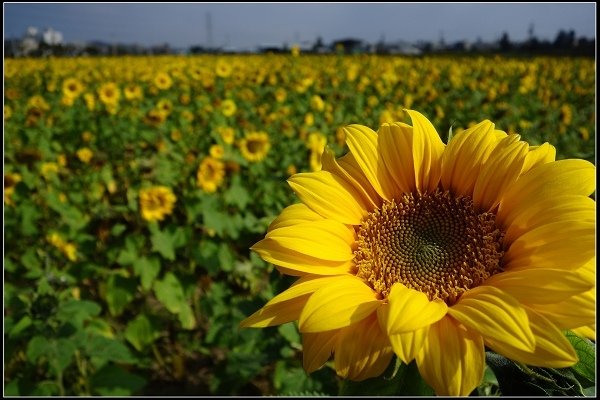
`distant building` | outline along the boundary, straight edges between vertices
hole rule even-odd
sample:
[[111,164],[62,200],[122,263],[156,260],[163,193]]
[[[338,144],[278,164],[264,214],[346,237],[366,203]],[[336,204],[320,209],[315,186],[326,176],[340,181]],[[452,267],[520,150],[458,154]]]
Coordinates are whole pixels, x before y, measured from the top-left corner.
[[61,32],[57,31],[50,27],[45,30],[42,35],[42,41],[46,44],[51,46],[62,45],[63,43],[63,35]]

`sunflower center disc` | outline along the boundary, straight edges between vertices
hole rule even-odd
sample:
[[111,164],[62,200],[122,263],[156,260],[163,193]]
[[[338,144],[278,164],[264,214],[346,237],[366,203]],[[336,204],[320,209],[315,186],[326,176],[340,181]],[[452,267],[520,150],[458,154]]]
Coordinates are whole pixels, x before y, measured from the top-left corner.
[[430,300],[440,299],[452,305],[463,292],[479,285],[491,276],[502,271],[501,265],[503,232],[498,229],[495,223],[495,213],[477,213],[470,198],[436,190],[432,193],[416,194],[405,194],[401,198],[384,203],[382,207],[370,213],[363,221],[358,232],[358,249],[354,252],[358,276],[368,281],[383,298],[387,297],[394,283],[399,282],[408,287],[425,293]]

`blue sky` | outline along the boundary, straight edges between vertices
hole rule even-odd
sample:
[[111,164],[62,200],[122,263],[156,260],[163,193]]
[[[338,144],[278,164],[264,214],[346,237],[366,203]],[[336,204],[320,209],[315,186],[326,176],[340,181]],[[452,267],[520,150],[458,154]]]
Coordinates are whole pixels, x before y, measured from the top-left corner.
[[[420,40],[437,41],[443,36],[446,42],[481,39],[488,42],[498,40],[505,31],[514,42],[527,39],[529,26],[533,26],[535,36],[541,39],[553,40],[559,30],[574,30],[578,36],[595,38],[596,14],[596,3],[333,3],[53,3],[4,3],[4,37],[20,37],[30,25],[41,29],[51,27],[63,33],[65,40],[69,42],[96,40],[147,45],[168,43],[173,47],[185,48],[194,45],[226,46],[239,49],[251,49],[258,45],[275,45],[313,42],[320,36],[326,44],[337,39],[351,37],[375,42],[383,37],[387,41],[403,40],[413,42]],[[207,23],[209,13],[212,27],[209,38]]]

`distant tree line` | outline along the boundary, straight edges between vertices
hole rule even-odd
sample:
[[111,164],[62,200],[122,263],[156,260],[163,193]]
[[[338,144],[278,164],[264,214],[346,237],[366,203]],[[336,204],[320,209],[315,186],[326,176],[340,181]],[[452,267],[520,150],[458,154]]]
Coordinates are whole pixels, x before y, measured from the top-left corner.
[[[327,46],[319,36],[311,45],[301,47],[302,53],[317,54],[337,53],[341,51],[348,54],[395,54],[414,55],[437,54],[499,54],[519,56],[551,55],[560,56],[579,56],[596,57],[596,44],[595,39],[577,37],[574,30],[560,30],[553,41],[537,39],[530,30],[529,38],[521,42],[513,42],[505,31],[496,42],[486,43],[479,40],[474,42],[462,41],[451,43],[421,41],[413,45],[403,41],[386,43],[383,39],[376,43],[368,43],[359,39],[351,38],[336,40]],[[53,45],[42,42],[32,45],[31,39],[4,39],[4,57],[80,56],[141,55],[174,54],[209,54],[242,53],[232,49],[195,45],[185,49],[175,49],[166,44],[147,46],[96,41],[83,44],[62,43]],[[255,51],[246,51],[243,53],[290,53],[291,46],[285,43],[280,46],[258,46]]]

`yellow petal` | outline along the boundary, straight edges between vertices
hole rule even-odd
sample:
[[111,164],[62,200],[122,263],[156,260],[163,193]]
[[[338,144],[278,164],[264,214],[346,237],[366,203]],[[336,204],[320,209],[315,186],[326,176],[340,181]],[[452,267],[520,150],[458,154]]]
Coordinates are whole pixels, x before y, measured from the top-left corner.
[[485,362],[485,357],[483,341],[476,331],[462,325],[448,315],[430,327],[426,341],[416,359],[417,364],[420,374],[433,389],[438,396],[468,396],[479,384],[483,377]]
[[306,222],[321,220],[324,218],[312,210],[304,204],[298,203],[300,204],[294,204],[285,208],[270,224],[268,230],[269,231],[279,228],[291,226]]
[[326,148],[322,158],[322,169],[336,175],[350,183],[361,197],[361,204],[365,204],[369,210],[373,210],[381,205],[381,199],[377,193],[373,188],[354,159],[352,153],[348,153],[338,160],[330,149]]
[[311,294],[306,294],[295,298],[294,299],[270,305],[266,305],[245,319],[240,323],[240,327],[245,328],[262,328],[287,323],[298,319],[302,311]]
[[344,261],[351,260],[353,256],[351,245],[354,241],[354,231],[341,223],[331,220],[321,220],[288,227],[278,228],[267,233],[266,237],[285,248],[305,255],[311,257],[332,261]]
[[338,375],[344,378],[356,381],[361,381],[365,379],[381,375],[388,365],[393,355],[391,346],[387,337],[380,328],[376,315],[373,314],[349,327],[342,329],[335,347],[335,368]]
[[457,303],[447,309],[450,315],[468,327],[479,332],[485,339],[490,338],[502,343],[506,343],[516,348],[526,351],[532,351],[535,346],[535,339],[531,331],[526,313],[522,306],[513,298],[501,290],[491,286],[479,286],[464,293]]
[[572,296],[585,292],[593,287],[593,281],[587,280],[585,276],[577,272],[568,272],[557,269],[536,268],[510,272],[505,272],[494,275],[485,281],[485,285],[493,286],[502,290],[516,299],[521,303],[532,304],[540,304],[555,303],[566,299]]
[[333,353],[338,339],[340,330],[333,330],[324,332],[306,333],[302,333],[303,349],[303,367],[307,373],[311,373],[317,370],[327,362]]
[[335,281],[316,291],[307,302],[299,318],[300,332],[319,332],[346,327],[368,316],[378,308],[381,302],[377,300],[375,292],[360,279],[354,276],[345,275],[339,276]]
[[568,340],[560,330],[547,319],[531,310],[526,308],[530,326],[534,336],[536,345],[534,351],[523,351],[522,349],[516,348],[504,342],[499,342],[489,338],[485,338],[485,344],[489,346],[494,351],[505,356],[510,359],[529,365],[534,366],[552,368],[565,368],[573,365],[578,361],[577,354]]
[[415,179],[415,170],[413,158],[413,128],[405,124],[399,123],[393,124],[383,124],[378,131],[379,148],[381,153],[382,158],[390,176],[395,183],[396,188],[394,192],[395,197],[402,193],[412,192],[416,190]]
[[447,305],[442,301],[430,301],[425,294],[416,290],[408,288],[400,283],[395,283],[392,288],[388,297],[389,310],[385,326],[388,334],[396,334],[405,333],[417,330],[430,325],[439,320],[445,315],[448,309]]
[[478,175],[473,191],[473,200],[475,205],[481,210],[487,212],[492,210],[499,204],[502,195],[508,186],[514,183],[519,176],[528,151],[528,145],[523,142],[515,141],[516,135],[510,135],[500,141],[485,163],[483,165],[481,171]]
[[595,324],[591,325],[572,329],[573,333],[581,337],[587,338],[591,340],[596,341],[596,335]]
[[240,327],[254,327],[259,328],[281,324],[296,320],[298,320],[300,313],[312,293],[335,280],[336,276],[320,276],[308,275],[299,279],[288,289],[273,298],[262,308],[250,316],[240,323]]
[[336,261],[324,260],[320,258],[308,256],[305,254],[290,250],[289,248],[284,247],[275,241],[269,238],[265,238],[251,247],[251,250],[259,254],[262,259],[275,265],[282,272],[289,275],[300,276],[308,274],[323,275],[337,275],[349,273],[354,267],[354,263],[352,260],[344,261]]
[[556,148],[548,143],[545,143],[539,146],[530,146],[529,151],[526,157],[525,162],[522,169],[521,174],[523,174],[527,172],[538,165],[544,164],[555,161],[556,155]]
[[507,189],[498,209],[497,222],[503,226],[508,226],[512,224],[518,214],[522,213],[521,208],[529,204],[534,204],[543,199],[568,194],[588,196],[595,190],[595,166],[588,161],[576,159],[569,159],[538,165],[523,175],[512,185]]
[[556,222],[567,221],[595,221],[596,202],[590,198],[579,195],[563,195],[546,198],[523,206],[511,225],[507,227],[504,239],[505,243],[512,243],[519,237],[525,233],[543,225]]
[[343,179],[327,171],[318,171],[316,172],[295,174],[288,179],[288,183],[304,204],[324,217],[335,220],[344,224],[356,225],[360,224],[362,217],[367,214],[366,205],[362,203],[362,198],[352,185],[347,182]]
[[417,189],[420,193],[432,191],[438,186],[441,174],[441,160],[445,146],[431,122],[420,113],[412,110],[405,110],[411,118],[413,127],[413,141],[412,146],[415,176],[415,181]]
[[[429,331],[429,326],[409,332],[398,334],[390,334],[387,332],[392,347],[398,358],[406,364],[410,363],[416,356],[420,350],[426,338]],[[380,326],[385,331],[387,331],[387,323],[389,311],[389,304],[382,304],[377,310],[377,314]]]
[[441,182],[444,189],[448,189],[458,194],[471,195],[477,179],[481,167],[486,161],[497,142],[496,136],[494,134],[494,124],[486,120],[459,133],[452,138],[448,144],[442,156],[442,167]]
[[371,185],[376,191],[380,197],[386,200],[391,200],[393,192],[392,183],[387,175],[387,171],[383,162],[378,152],[377,133],[367,127],[360,125],[351,125],[343,129],[346,134],[346,143],[359,166]]
[[550,304],[539,304],[527,305],[532,309],[546,317],[560,329],[571,329],[593,324],[596,318],[596,291],[595,288],[586,292],[556,303]]
[[595,221],[562,221],[544,225],[527,232],[522,235],[512,243],[504,255],[505,270],[513,270],[527,268],[540,268],[577,269],[590,260],[595,254]]

